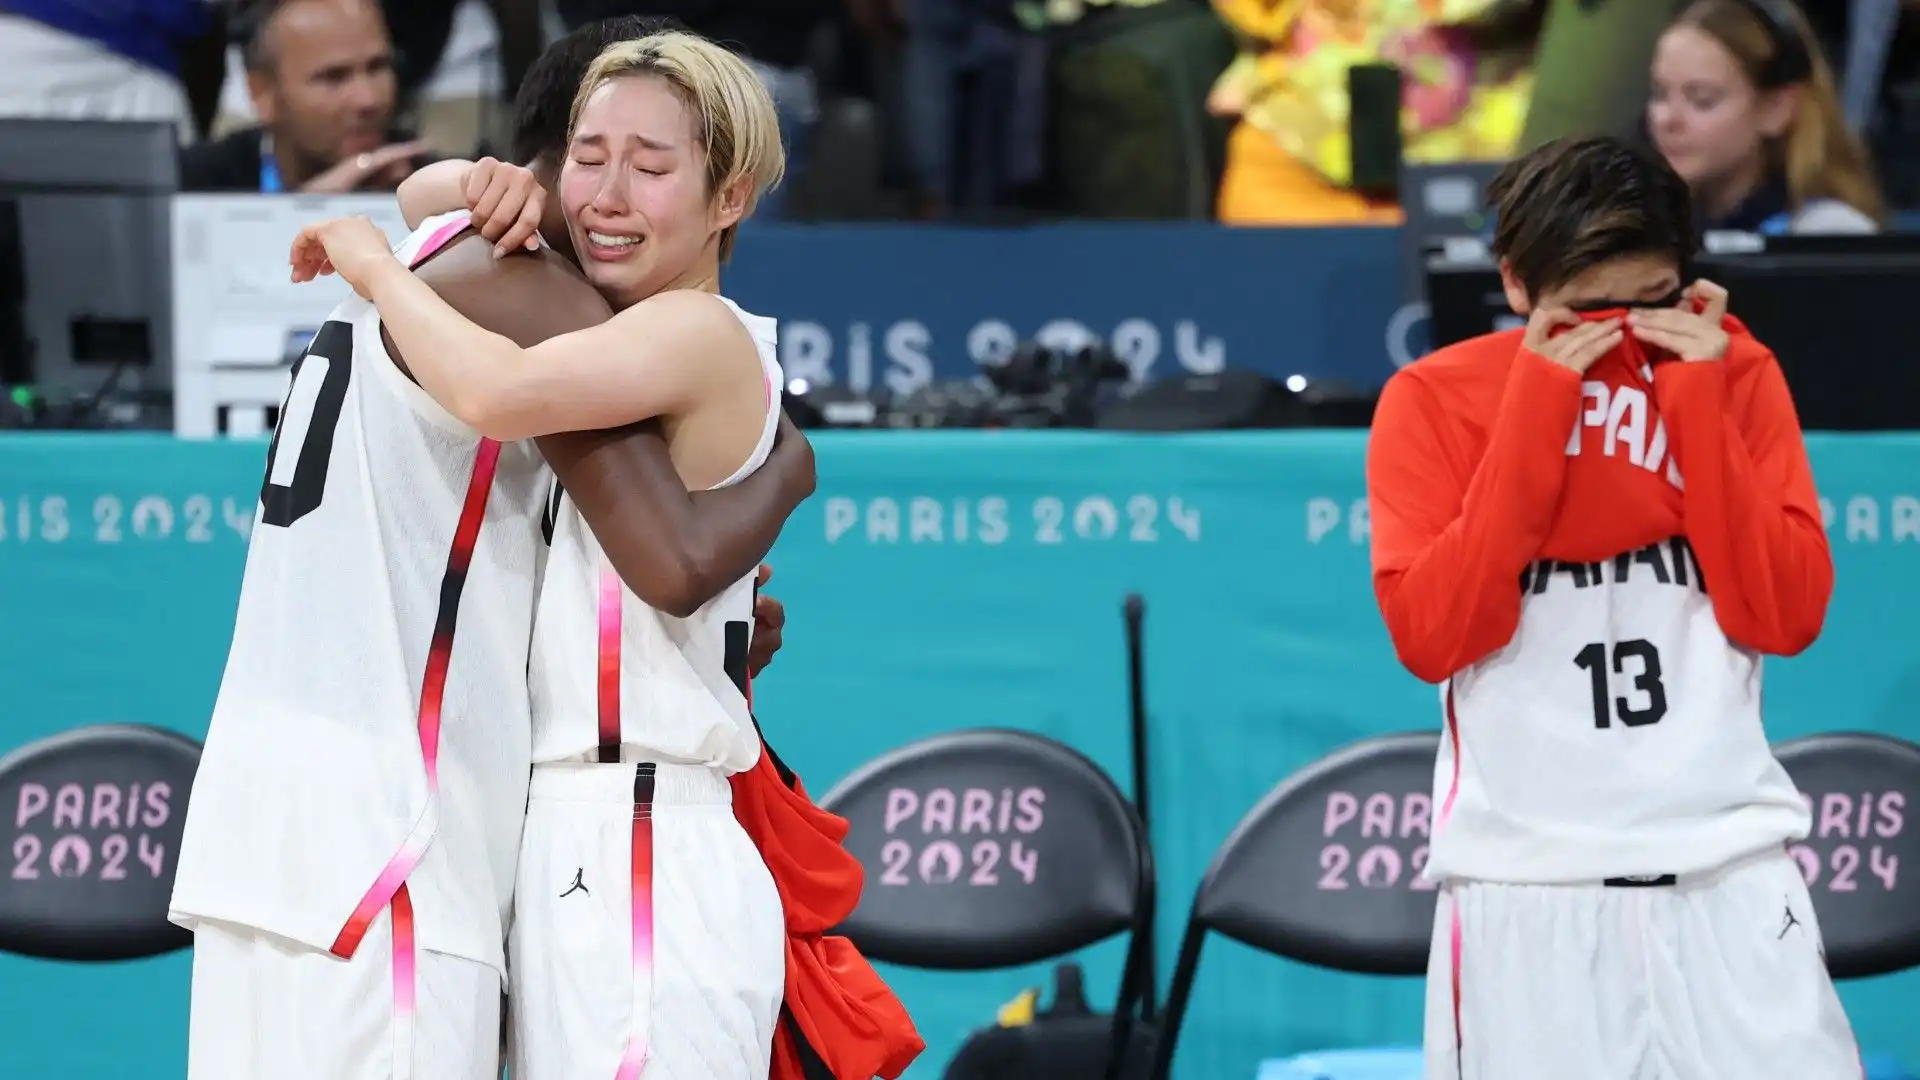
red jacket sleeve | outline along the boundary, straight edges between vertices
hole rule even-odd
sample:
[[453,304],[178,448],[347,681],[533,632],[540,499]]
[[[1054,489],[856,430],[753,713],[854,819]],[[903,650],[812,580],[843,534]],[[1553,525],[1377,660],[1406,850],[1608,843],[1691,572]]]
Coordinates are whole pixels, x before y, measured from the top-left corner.
[[1683,504],[1687,535],[1697,555],[1720,627],[1731,641],[1764,653],[1792,656],[1810,646],[1820,632],[1833,586],[1833,569],[1816,490],[1794,406],[1781,369],[1772,353],[1731,322],[1728,357],[1719,362],[1668,362],[1655,368],[1656,397],[1671,436],[1684,487]]
[[1378,404],[1369,442],[1367,480],[1371,522],[1375,593],[1400,660],[1415,676],[1437,683],[1506,644],[1517,626],[1520,608],[1518,576],[1541,548],[1550,529],[1566,468],[1566,444],[1581,405],[1579,375],[1523,349],[1511,364],[1483,456],[1473,463],[1446,429],[1456,424],[1410,368],[1389,381]]

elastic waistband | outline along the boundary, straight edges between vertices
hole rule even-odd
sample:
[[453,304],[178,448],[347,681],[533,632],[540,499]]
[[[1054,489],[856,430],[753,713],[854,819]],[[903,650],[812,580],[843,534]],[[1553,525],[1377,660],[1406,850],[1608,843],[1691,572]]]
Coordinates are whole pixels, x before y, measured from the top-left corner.
[[620,763],[614,764],[552,763],[536,765],[531,777],[530,800],[538,801],[613,803],[630,806],[636,802],[636,782],[643,768],[652,768],[652,804],[671,806],[730,806],[732,790],[726,773],[709,767],[658,763]]

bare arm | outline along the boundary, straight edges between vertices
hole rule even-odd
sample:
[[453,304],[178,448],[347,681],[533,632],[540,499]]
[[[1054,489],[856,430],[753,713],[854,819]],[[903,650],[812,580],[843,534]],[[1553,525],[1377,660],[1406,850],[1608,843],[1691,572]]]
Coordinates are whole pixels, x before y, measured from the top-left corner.
[[[813,451],[798,431],[785,421],[769,460],[744,482],[726,489],[689,495],[672,462],[659,423],[648,422],[613,430],[560,434],[539,439],[540,448],[629,589],[650,605],[670,614],[687,615],[749,572],[767,555],[791,510],[814,491]],[[604,322],[610,313],[605,303],[578,274],[549,253],[494,259],[485,243],[468,236],[420,268],[418,276],[459,311],[520,344],[532,345],[558,334]]]
[[781,434],[768,461],[740,485],[688,496],[670,459],[657,420],[619,429],[562,434],[540,438],[537,443],[625,583],[652,606],[677,617],[688,616],[732,583],[753,572],[770,551],[790,513],[814,490],[814,461],[811,446],[784,418]]
[[463,186],[466,173],[472,163],[463,160],[451,159],[433,163],[416,171],[400,184],[396,191],[400,207],[409,229],[415,229],[430,216],[468,208]]
[[716,296],[692,291],[665,291],[620,312],[604,324],[552,337],[528,347],[474,323],[389,255],[366,269],[363,292],[380,309],[384,324],[422,387],[458,418],[490,438],[509,441],[566,431],[613,428],[645,419],[689,413],[712,388],[748,369],[758,374],[758,357],[751,339],[737,317]]

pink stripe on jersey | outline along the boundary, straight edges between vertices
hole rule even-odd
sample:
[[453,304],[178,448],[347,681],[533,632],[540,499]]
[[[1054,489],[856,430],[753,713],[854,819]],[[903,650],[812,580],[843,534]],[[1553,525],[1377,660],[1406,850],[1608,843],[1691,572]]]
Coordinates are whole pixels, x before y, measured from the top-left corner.
[[409,892],[403,883],[395,893],[389,909],[392,938],[392,956],[394,1007],[393,1028],[393,1080],[412,1080],[414,1022],[416,1009],[417,983],[414,919]]
[[599,760],[603,763],[618,763],[622,737],[620,683],[623,584],[617,573],[609,568],[603,569],[599,585],[597,671]]
[[463,218],[448,222],[432,233],[415,253],[409,265],[410,268],[416,267],[437,252],[448,242],[472,226],[471,218]]
[[363,896],[338,935],[330,951],[342,958],[352,957],[378,913],[392,902],[423,855],[437,824],[438,780],[438,745],[442,719],[441,712],[461,596],[481,528],[501,449],[499,442],[483,439],[479,444],[470,481],[443,577],[439,608],[427,656],[417,726],[428,789],[427,808],[399,849]]

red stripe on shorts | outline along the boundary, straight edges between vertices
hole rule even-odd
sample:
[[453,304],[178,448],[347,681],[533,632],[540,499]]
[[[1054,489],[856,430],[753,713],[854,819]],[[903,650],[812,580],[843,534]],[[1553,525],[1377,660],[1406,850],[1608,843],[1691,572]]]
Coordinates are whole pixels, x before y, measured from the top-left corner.
[[653,899],[654,839],[652,817],[657,768],[655,763],[645,762],[636,764],[630,863],[630,883],[632,1003],[628,1044],[614,1080],[638,1080],[644,1068],[650,1044],[650,1036],[655,920]]

